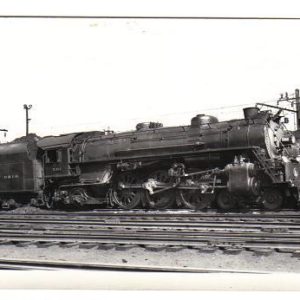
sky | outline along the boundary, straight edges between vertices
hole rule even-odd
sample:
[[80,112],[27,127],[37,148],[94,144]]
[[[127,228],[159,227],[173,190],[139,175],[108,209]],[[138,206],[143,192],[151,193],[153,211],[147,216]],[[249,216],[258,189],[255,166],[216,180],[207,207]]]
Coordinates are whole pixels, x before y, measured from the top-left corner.
[[[0,19],[0,98],[2,103],[0,113],[0,128],[8,129],[7,137],[0,136],[0,141],[5,142],[25,134],[25,112],[22,104],[32,104],[30,130],[41,136],[78,131],[109,129],[119,131],[135,129],[136,123],[144,121],[160,121],[166,126],[189,124],[194,114],[205,113],[215,115],[221,120],[242,117],[242,107],[256,102],[277,100],[282,92],[293,93],[296,88],[300,88],[300,21],[208,20],[157,20],[110,19]],[[79,1],[74,1],[74,7],[66,6],[61,10],[46,6],[42,8],[37,5],[25,6],[19,5],[17,10],[9,5],[0,8],[2,13],[63,14],[129,14],[220,15],[220,6],[203,6],[206,10],[194,10],[188,5],[181,11],[177,0],[174,5],[146,10],[135,2],[136,6],[118,6],[118,10],[104,3],[101,9],[90,9],[79,5]],[[240,14],[223,7],[223,15],[264,15],[272,13],[276,15],[294,16],[294,10],[281,10],[274,0],[273,10],[263,6],[259,13],[251,10],[251,6],[240,7]]]

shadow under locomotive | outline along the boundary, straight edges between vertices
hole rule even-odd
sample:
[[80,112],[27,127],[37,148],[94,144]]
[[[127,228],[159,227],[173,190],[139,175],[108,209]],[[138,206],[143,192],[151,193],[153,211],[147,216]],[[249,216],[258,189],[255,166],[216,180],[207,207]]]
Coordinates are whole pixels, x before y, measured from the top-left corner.
[[214,116],[198,115],[192,119],[190,126],[164,127],[159,123],[139,123],[135,131],[118,133],[103,131],[83,132],[40,138],[35,135],[30,135],[5,144],[0,144],[0,200],[3,208],[14,207],[22,203],[30,203],[36,206],[45,206],[49,208],[61,205],[72,207],[89,205],[103,207],[115,207],[123,209],[146,208],[156,209],[177,208],[202,209],[214,206],[224,210],[231,210],[237,207],[259,206],[269,210],[275,210],[285,206],[297,208],[299,201],[300,177],[300,165],[299,146],[292,132],[288,131],[281,121],[281,108],[275,115],[268,110],[261,110],[257,107],[244,108],[244,119],[219,122]]

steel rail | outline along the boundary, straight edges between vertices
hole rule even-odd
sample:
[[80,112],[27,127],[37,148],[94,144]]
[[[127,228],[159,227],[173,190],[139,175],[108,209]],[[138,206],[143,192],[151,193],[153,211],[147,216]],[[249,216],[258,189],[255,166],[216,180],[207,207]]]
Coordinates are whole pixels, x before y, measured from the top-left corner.
[[31,232],[27,230],[20,230],[16,231],[8,230],[0,230],[0,239],[26,238],[32,240],[37,240],[40,238],[47,239],[56,238],[60,240],[71,238],[78,241],[82,239],[87,240],[101,240],[109,238],[111,239],[126,240],[157,240],[162,241],[167,240],[184,241],[182,240],[191,241],[210,241],[215,239],[225,241],[236,241],[237,239],[249,242],[253,240],[257,242],[262,241],[274,242],[279,243],[278,240],[282,243],[286,242],[300,244],[300,234],[280,233],[256,232],[244,232],[238,231],[234,232],[230,231],[181,231],[159,231],[161,230],[145,231],[119,230],[120,231],[102,230],[94,231],[86,230],[78,232],[77,230],[59,230],[35,230]]
[[58,244],[62,246],[84,245],[85,244],[92,245],[92,247],[102,247],[109,244],[110,248],[124,245],[147,246],[151,246],[166,247],[171,246],[190,247],[198,249],[208,247],[217,247],[221,249],[233,248],[238,249],[250,249],[259,248],[275,250],[283,250],[286,252],[294,252],[300,250],[299,237],[294,238],[270,235],[258,238],[256,235],[245,236],[244,234],[226,235],[218,235],[208,234],[199,236],[189,235],[191,236],[181,235],[149,235],[132,233],[129,235],[125,235],[124,232],[115,234],[100,235],[85,235],[55,234],[51,234],[42,232],[39,234],[28,234],[24,233],[14,234],[0,234],[0,243],[6,244],[9,243],[19,243],[23,246],[34,244],[44,246]]
[[140,212],[142,211],[134,212],[136,211],[126,212],[122,211],[104,212],[99,213],[97,212],[90,212],[86,213],[82,212],[58,212],[49,211],[46,213],[28,213],[16,214],[11,212],[0,213],[0,219],[11,218],[17,219],[22,217],[27,219],[32,218],[41,218],[45,219],[54,218],[59,218],[63,216],[67,216],[69,218],[87,218],[91,219],[93,218],[99,220],[102,218],[116,217],[129,218],[143,217],[144,218],[154,218],[166,220],[170,218],[182,218],[196,221],[200,218],[204,219],[211,218],[219,218],[234,219],[238,218],[243,219],[289,219],[300,220],[300,213],[286,213],[288,212],[280,213],[224,213],[188,212],[184,211],[175,213],[167,211],[168,212],[161,211],[153,213],[153,212],[146,211]]
[[66,215],[67,216],[63,216],[57,217],[52,217],[50,216],[46,218],[42,216],[31,216],[13,217],[15,216],[0,217],[0,222],[7,222],[11,221],[20,222],[24,221],[25,222],[70,222],[74,221],[78,222],[97,223],[118,222],[122,222],[134,222],[138,223],[145,222],[149,222],[166,223],[170,222],[183,223],[198,223],[205,222],[209,223],[212,222],[216,223],[229,222],[243,223],[247,222],[252,223],[266,223],[268,222],[273,224],[274,222],[281,223],[287,222],[292,224],[299,223],[300,225],[300,220],[296,218],[269,218],[247,218],[243,217],[237,218],[218,217],[204,218],[195,218],[177,217],[173,218],[141,217],[128,217],[118,216],[110,217],[112,216],[97,218],[99,217],[90,217],[86,218],[70,216]]
[[112,264],[80,262],[71,262],[73,261],[64,262],[53,260],[48,260],[16,259],[6,259],[0,258],[0,269],[7,269],[30,270],[40,270],[63,269],[73,269],[96,270],[126,271],[145,272],[145,271],[152,272],[170,272],[193,273],[244,273],[265,274],[270,272],[263,271],[259,271],[227,269],[200,268],[194,267],[182,267],[160,266],[151,265],[121,264]]
[[190,220],[177,220],[179,219],[172,220],[170,217],[168,220],[146,219],[148,220],[133,218],[124,220],[121,217],[112,219],[112,218],[100,220],[96,219],[88,219],[68,218],[64,217],[64,219],[54,219],[50,220],[40,219],[35,220],[31,218],[28,219],[22,218],[13,219],[9,218],[0,219],[0,229],[6,228],[10,226],[11,229],[16,229],[22,227],[27,227],[31,228],[34,226],[40,225],[49,228],[56,226],[65,226],[81,228],[86,227],[90,229],[100,227],[104,228],[106,227],[110,229],[115,228],[131,227],[132,228],[151,228],[155,227],[167,230],[171,228],[178,229],[199,229],[203,228],[208,230],[215,229],[233,229],[237,228],[241,229],[241,226],[244,230],[253,229],[251,230],[277,229],[295,231],[300,230],[300,224],[296,223],[291,220],[280,220],[279,222],[275,220],[266,221],[265,218],[262,222],[261,220],[250,219],[250,222],[245,220],[220,220],[220,218],[211,220],[196,220],[198,221]]
[[105,226],[90,228],[91,227],[83,228],[82,226],[78,227],[74,226],[62,227],[39,227],[35,228],[26,226],[0,227],[0,232],[14,232],[23,231],[28,232],[33,231],[43,231],[47,232],[51,231],[64,232],[71,232],[75,231],[77,233],[87,233],[91,234],[96,232],[125,232],[123,231],[131,232],[172,232],[191,233],[204,232],[229,232],[233,233],[234,229],[239,232],[262,233],[270,233],[274,232],[287,234],[291,236],[291,235],[300,234],[300,229],[296,230],[295,229],[289,230],[283,229],[279,227],[252,228],[234,227],[204,227],[179,227],[165,226],[161,227],[157,226],[142,226],[144,227],[136,226],[125,226],[127,227],[119,226]]
[[85,248],[85,244],[89,246],[88,248],[97,247],[105,249],[111,249],[115,247],[124,247],[129,246],[148,247],[159,247],[156,249],[163,249],[167,247],[173,247],[171,246],[196,249],[200,249],[208,247],[217,247],[221,249],[234,249],[238,250],[247,249],[265,249],[278,250],[282,249],[292,251],[299,251],[299,244],[292,242],[287,242],[281,245],[279,240],[271,244],[267,241],[257,241],[253,240],[251,243],[247,243],[242,240],[236,240],[232,241],[224,240],[214,240],[207,243],[207,240],[198,241],[190,240],[166,240],[142,239],[138,240],[130,239],[112,239],[108,238],[99,240],[100,239],[84,239],[80,240],[71,238],[59,238],[55,237],[51,238],[40,237],[39,240],[35,240],[29,239],[23,236],[24,237],[16,237],[13,239],[2,240],[1,243],[9,244],[18,242],[20,246],[36,245],[42,247],[46,245],[48,248],[48,244],[55,245],[60,245],[63,247],[72,247],[77,246]]
[[[70,230],[83,231],[87,230],[91,232],[99,230],[106,230],[110,231],[115,230],[139,230],[141,231],[158,229],[162,231],[174,230],[181,231],[199,231],[203,230],[208,231],[230,231],[237,230],[245,232],[248,231],[256,232],[267,231],[277,231],[286,232],[290,234],[296,233],[300,233],[300,227],[290,226],[271,226],[269,225],[265,226],[253,225],[245,224],[245,226],[230,224],[229,225],[223,224],[221,225],[207,224],[184,226],[177,225],[171,224],[166,225],[164,224],[142,224],[138,225],[126,224],[107,224],[93,225],[93,226],[86,224],[77,225],[75,224],[44,224],[43,226],[35,227],[31,224],[25,223],[20,223],[18,224],[10,224],[0,225],[0,231],[8,229],[12,231],[21,229],[28,230],[34,230],[38,229],[47,230],[55,229],[60,230]],[[61,225],[65,225],[62,229]]]
[[0,224],[11,223],[25,223],[32,224],[36,223],[45,224],[78,224],[95,225],[106,224],[104,225],[113,224],[137,224],[141,225],[146,224],[160,224],[158,225],[168,224],[184,226],[204,224],[225,224],[254,225],[268,225],[294,225],[292,226],[300,225],[300,220],[291,218],[277,219],[269,218],[271,219],[266,219],[256,218],[258,219],[235,218],[231,219],[225,218],[197,219],[183,218],[166,218],[168,219],[160,218],[125,218],[121,216],[119,217],[95,218],[80,218],[64,216],[60,218],[47,218],[39,217],[35,218],[29,217],[30,218],[23,217],[15,218],[10,216],[6,218],[0,218]]
[[139,210],[141,209],[133,210],[107,209],[101,209],[103,210],[85,211],[51,211],[47,210],[39,212],[27,212],[21,213],[13,211],[0,211],[0,216],[34,216],[38,215],[43,216],[49,216],[47,215],[56,216],[64,215],[73,216],[93,216],[97,217],[102,216],[108,217],[109,216],[140,216],[167,217],[202,217],[204,218],[220,216],[227,217],[244,217],[251,218],[255,217],[268,218],[275,217],[279,218],[288,217],[300,218],[300,211],[292,210],[284,210],[276,212],[272,212],[255,210],[231,212],[223,212],[216,210],[201,211],[185,210],[180,210],[176,209],[172,210]]
[[79,232],[83,227],[87,228],[91,231],[101,228],[111,230],[115,228],[127,228],[144,230],[154,228],[160,228],[160,230],[170,230],[174,229],[179,230],[184,230],[188,229],[193,230],[198,230],[203,229],[208,230],[229,229],[250,230],[282,230],[291,232],[295,232],[300,229],[299,224],[290,220],[285,219],[278,221],[270,219],[271,221],[250,219],[250,222],[245,219],[232,221],[220,219],[221,218],[210,220],[197,220],[196,222],[193,220],[180,220],[177,218],[173,220],[170,218],[167,220],[159,220],[155,218],[145,220],[145,219],[132,218],[123,220],[122,217],[105,219],[101,220],[96,219],[90,220],[92,219],[67,218],[64,216],[62,217],[66,219],[56,218],[51,220],[39,219],[35,220],[31,217],[28,219],[23,217],[15,219],[9,218],[0,218],[0,229],[7,229],[7,227],[13,230],[26,227],[30,229],[34,229],[34,226],[41,225],[44,230],[57,226],[63,226],[66,228],[72,228],[76,227]]
[[238,229],[245,231],[250,230],[254,231],[275,230],[287,231],[290,233],[296,232],[300,230],[300,224],[291,220],[282,220],[278,222],[275,220],[266,221],[254,220],[249,221],[241,220],[230,221],[228,220],[200,220],[196,221],[169,220],[159,221],[155,219],[141,220],[138,219],[124,220],[122,218],[91,221],[90,220],[70,219],[48,220],[40,219],[36,220],[23,218],[21,219],[10,219],[0,220],[0,229],[5,229],[9,228],[12,230],[17,230],[21,228],[26,228],[32,230],[35,228],[49,229],[57,227],[72,228],[77,228],[78,231],[87,228],[92,231],[100,228],[104,229],[106,228],[110,230],[121,228],[130,228],[133,230],[148,230],[152,228],[160,228],[160,230],[184,230],[188,229],[193,230],[225,230],[223,229],[232,230]]

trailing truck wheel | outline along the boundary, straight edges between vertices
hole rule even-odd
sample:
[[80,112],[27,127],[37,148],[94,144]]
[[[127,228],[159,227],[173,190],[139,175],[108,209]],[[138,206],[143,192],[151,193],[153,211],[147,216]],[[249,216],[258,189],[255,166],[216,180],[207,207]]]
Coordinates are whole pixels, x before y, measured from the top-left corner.
[[85,204],[86,200],[86,193],[84,189],[82,188],[73,188],[69,193],[69,197],[71,201],[71,203],[74,203],[79,205],[82,206]]
[[277,210],[281,208],[283,204],[284,199],[282,194],[279,190],[275,189],[265,190],[262,196],[262,203],[265,209],[270,210]]
[[118,208],[125,209],[134,209],[140,206],[141,200],[141,191],[121,191],[123,192],[118,191],[114,191],[113,194],[113,202],[116,204]]
[[123,173],[125,174],[121,174],[117,179],[117,183],[118,185],[112,192],[112,200],[115,205],[119,208],[124,209],[133,209],[139,207],[141,203],[142,193],[139,189],[124,188],[122,187],[128,185],[132,184],[136,184],[139,182],[138,181],[137,177],[129,173]]
[[201,194],[200,191],[194,190],[190,191],[180,191],[179,194],[180,200],[184,208],[192,209],[195,210],[199,209],[200,210],[208,207],[212,201],[213,199],[213,195],[205,194]]
[[217,205],[221,210],[228,211],[234,209],[237,205],[237,198],[226,190],[223,190],[218,194],[217,199]]

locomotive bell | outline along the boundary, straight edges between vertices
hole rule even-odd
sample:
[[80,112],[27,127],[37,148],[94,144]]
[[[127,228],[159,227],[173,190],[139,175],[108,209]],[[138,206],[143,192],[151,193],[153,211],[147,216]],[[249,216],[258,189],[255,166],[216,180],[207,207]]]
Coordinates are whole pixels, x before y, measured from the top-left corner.
[[191,121],[191,125],[192,127],[196,127],[209,124],[217,123],[219,122],[217,118],[213,116],[203,114],[199,114],[192,118]]

